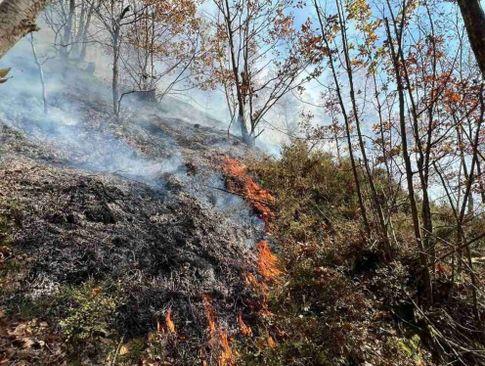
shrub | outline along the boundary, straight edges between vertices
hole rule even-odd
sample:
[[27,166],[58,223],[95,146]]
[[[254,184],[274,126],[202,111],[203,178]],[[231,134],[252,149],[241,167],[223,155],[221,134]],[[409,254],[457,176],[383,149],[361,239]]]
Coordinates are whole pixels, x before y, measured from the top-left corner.
[[[378,365],[398,364],[403,365],[414,364],[415,353],[420,352],[418,344],[411,354],[404,352],[396,358],[397,341],[390,345],[381,341],[382,333],[396,334],[388,309],[380,300],[382,295],[392,299],[391,305],[402,306],[398,296],[403,296],[399,290],[407,281],[408,271],[398,263],[384,264],[373,246],[373,240],[363,234],[360,223],[358,199],[355,191],[350,163],[345,160],[338,162],[329,154],[317,151],[313,152],[301,141],[284,148],[280,159],[266,159],[262,161],[254,161],[249,164],[250,172],[259,177],[261,184],[275,196],[275,215],[271,233],[279,251],[284,268],[284,278],[272,287],[268,296],[269,315],[259,317],[255,329],[256,338],[244,338],[238,346],[244,365],[342,365],[371,363]],[[413,237],[409,233],[409,221],[406,215],[396,210],[396,215],[402,215],[397,225],[399,231],[396,235],[400,238]],[[399,194],[399,186],[387,187],[381,172],[376,172],[376,181],[381,189],[392,189]],[[402,344],[409,343],[404,335],[399,338]],[[269,337],[275,341],[270,345],[265,340]]]
[[112,296],[104,293],[102,288],[94,285],[91,281],[72,291],[71,303],[67,311],[66,317],[60,322],[60,326],[64,334],[70,343],[74,345],[91,343],[92,344],[101,338],[105,338],[113,333],[110,320],[117,305],[116,299]]

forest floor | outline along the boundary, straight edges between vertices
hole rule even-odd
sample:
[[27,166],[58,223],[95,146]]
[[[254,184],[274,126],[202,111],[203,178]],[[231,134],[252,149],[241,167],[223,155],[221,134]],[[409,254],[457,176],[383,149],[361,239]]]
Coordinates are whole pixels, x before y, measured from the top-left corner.
[[[28,96],[6,100],[0,126],[0,365],[286,365],[445,365],[450,355],[466,366],[485,360],[485,351],[472,313],[470,280],[465,271],[453,289],[449,285],[450,272],[445,263],[436,269],[436,304],[425,311],[415,300],[417,268],[407,212],[395,212],[396,239],[401,245],[392,262],[382,262],[374,239],[363,236],[349,167],[322,153],[312,153],[300,144],[284,149],[281,159],[270,159],[256,149],[251,149],[207,119],[196,120],[196,110],[184,110],[185,115],[192,115],[190,123],[171,117],[157,105],[132,100],[119,120],[112,118],[109,104],[99,85],[92,81],[51,96],[50,113],[44,116],[40,103]],[[477,276],[483,283],[485,267],[476,265]],[[480,247],[473,254],[477,261],[484,257]]]
[[[251,153],[237,138],[231,137],[224,131],[159,116],[156,106],[142,117],[134,111],[120,123],[104,123],[109,117],[104,105],[87,103],[80,106],[86,116],[75,127],[67,126],[62,131],[46,122],[21,119],[2,122],[0,126],[0,209],[2,242],[0,248],[0,365],[21,364],[62,364],[74,359],[81,364],[104,364],[120,353],[118,343],[138,345],[149,333],[173,323],[184,337],[193,341],[185,349],[176,350],[179,361],[191,364],[194,354],[208,362],[218,357],[215,351],[200,349],[210,335],[205,329],[212,326],[208,311],[217,315],[217,323],[229,333],[238,327],[237,317],[244,311],[245,274],[255,271],[255,244],[264,237],[264,223],[243,198],[226,190],[223,163],[226,156],[240,158]],[[140,349],[127,355],[125,359],[160,359],[164,351]],[[65,141],[77,138],[75,146]],[[76,351],[79,345],[85,350],[81,353]]]

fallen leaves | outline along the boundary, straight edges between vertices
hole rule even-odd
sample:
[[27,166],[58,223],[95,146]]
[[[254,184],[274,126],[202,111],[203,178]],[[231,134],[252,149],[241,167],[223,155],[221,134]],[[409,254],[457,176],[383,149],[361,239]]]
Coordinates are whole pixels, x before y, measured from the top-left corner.
[[65,356],[62,349],[62,344],[58,338],[49,327],[47,322],[36,319],[28,321],[19,321],[8,318],[2,309],[0,309],[0,365],[25,364],[55,364]]

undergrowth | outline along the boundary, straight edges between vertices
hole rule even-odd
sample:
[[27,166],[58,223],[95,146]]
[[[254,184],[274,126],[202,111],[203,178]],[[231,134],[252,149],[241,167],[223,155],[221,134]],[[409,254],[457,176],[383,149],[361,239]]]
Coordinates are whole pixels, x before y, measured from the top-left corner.
[[[267,159],[249,163],[249,170],[275,198],[274,217],[271,234],[284,267],[281,280],[270,288],[267,299],[270,316],[259,317],[253,328],[254,337],[245,337],[238,345],[242,365],[425,365],[442,364],[445,360],[438,347],[445,347],[435,332],[452,332],[451,325],[438,329],[440,310],[445,309],[454,317],[470,307],[469,301],[462,298],[465,292],[455,294],[455,307],[450,306],[449,293],[439,298],[434,307],[424,314],[415,302],[417,255],[413,247],[411,226],[407,205],[398,185],[392,182],[400,206],[392,214],[396,253],[392,261],[384,261],[375,238],[367,238],[361,230],[358,200],[354,188],[350,163],[345,160],[338,162],[330,155],[323,152],[313,152],[303,143],[296,143],[283,149],[281,159]],[[438,226],[447,227],[448,211],[446,207],[433,207],[441,214]],[[386,189],[384,181],[376,171],[376,180],[382,189]],[[271,337],[274,341],[261,348],[261,339]],[[468,346],[483,350],[483,344],[469,342]],[[437,273],[437,283],[450,280]],[[467,362],[476,362],[472,355]],[[446,237],[447,232],[443,230],[439,233]]]
[[[266,224],[266,239],[253,244],[257,259],[254,269],[242,273],[247,287],[239,294],[242,308],[236,321],[240,333],[219,323],[210,296],[203,296],[203,313],[196,336],[190,332],[177,308],[164,307],[149,333],[134,337],[127,336],[129,330],[118,325],[120,313],[127,300],[127,285],[110,279],[99,281],[91,279],[75,286],[62,285],[51,294],[35,299],[23,295],[19,284],[26,279],[30,260],[10,247],[9,226],[21,221],[22,209],[16,202],[3,203],[0,218],[0,279],[4,310],[13,320],[34,324],[40,332],[49,333],[62,344],[55,356],[74,365],[93,359],[99,364],[126,365],[192,365],[200,362],[204,365],[303,365],[307,366],[354,365],[445,365],[442,348],[448,350],[440,337],[455,340],[460,347],[482,350],[483,344],[464,327],[460,332],[462,338],[456,338],[455,325],[470,316],[469,278],[462,274],[454,293],[450,290],[446,262],[436,272],[437,303],[424,313],[416,302],[416,280],[417,263],[409,212],[404,195],[396,183],[386,181],[376,171],[376,181],[380,190],[395,190],[397,204],[391,218],[395,250],[392,260],[384,261],[376,238],[366,236],[361,228],[359,204],[354,187],[350,163],[346,160],[336,161],[331,155],[318,151],[312,152],[304,143],[296,143],[283,149],[281,158],[242,162],[226,158],[224,170],[229,190],[244,197]],[[434,206],[437,218],[437,236],[452,241],[453,230],[448,229],[452,220],[450,209]],[[476,364],[476,358],[464,354],[463,358],[470,365]],[[480,229],[479,222],[474,224],[478,233]]]

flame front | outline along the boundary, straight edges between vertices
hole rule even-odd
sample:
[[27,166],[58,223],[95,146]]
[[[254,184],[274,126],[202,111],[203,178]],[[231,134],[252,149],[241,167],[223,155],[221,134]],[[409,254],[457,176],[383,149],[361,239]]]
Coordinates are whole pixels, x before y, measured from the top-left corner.
[[241,194],[251,205],[255,211],[261,215],[261,217],[265,223],[267,230],[269,229],[269,225],[274,218],[274,213],[270,206],[274,205],[275,200],[269,191],[264,189],[249,176],[246,166],[236,159],[227,157],[224,159],[223,170],[227,177],[233,180],[228,182],[228,189],[235,193]]
[[203,301],[206,318],[207,318],[208,322],[209,329],[211,336],[215,334],[216,328],[215,316],[213,306],[212,308],[211,300],[209,295],[204,295],[203,297]]
[[210,296],[208,295],[204,295],[203,300],[204,308],[206,317],[208,321],[208,325],[210,336],[210,343],[214,348],[218,354],[217,362],[218,366],[231,366],[235,365],[235,356],[236,356],[230,346],[230,340],[227,331],[219,327],[216,321],[215,317],[215,313]]
[[234,355],[229,343],[229,340],[228,335],[226,331],[222,329],[220,329],[218,333],[218,335],[219,345],[221,349],[220,354],[218,360],[218,366],[230,366],[235,364],[234,361]]
[[267,280],[274,280],[281,276],[282,272],[279,267],[279,263],[278,259],[272,252],[267,241],[264,240],[259,242],[257,246],[259,251],[258,256],[258,269],[260,274]]
[[238,323],[241,334],[242,334],[245,336],[251,336],[252,334],[252,330],[244,321],[242,317],[242,313],[240,312],[239,311],[238,318]]

